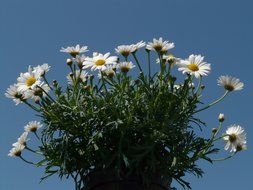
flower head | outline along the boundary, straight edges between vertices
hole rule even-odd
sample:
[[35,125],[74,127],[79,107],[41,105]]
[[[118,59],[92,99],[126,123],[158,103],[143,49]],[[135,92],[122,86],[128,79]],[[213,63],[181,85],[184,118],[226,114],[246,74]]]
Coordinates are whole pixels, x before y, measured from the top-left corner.
[[15,147],[19,145],[27,146],[26,145],[27,140],[28,142],[27,135],[28,137],[28,132],[24,132],[18,139],[18,141],[12,145]]
[[121,45],[119,46],[115,49],[116,53],[120,54],[125,57],[127,57],[132,53],[134,48],[133,49],[133,45]]
[[28,132],[36,132],[40,127],[41,129],[42,125],[40,122],[34,121],[32,121],[28,123],[24,128],[25,131]]
[[135,44],[132,44],[132,53],[136,52],[137,50],[145,46],[147,44],[145,42],[141,41]]
[[42,96],[45,97],[50,90],[50,87],[46,84],[43,82],[42,83],[36,86],[32,89],[28,89],[25,93],[25,97],[28,98],[30,98],[34,100],[38,100],[40,101]]
[[16,84],[12,85],[6,90],[5,96],[8,98],[14,99],[13,100],[16,104],[17,105],[23,102],[26,98],[23,93],[21,93],[19,92]]
[[103,54],[95,52],[94,54],[93,52],[93,56],[92,58],[88,57],[86,59],[83,63],[84,68],[92,67],[91,68],[91,70],[105,70],[107,65],[112,64],[117,64],[118,57],[116,56],[110,56],[110,53]]
[[12,148],[9,153],[8,156],[14,157],[18,157],[21,156],[23,149],[24,151],[25,146],[20,144],[18,144],[18,145]]
[[88,75],[89,74],[85,71],[80,72],[80,70],[76,70],[74,75],[74,73],[72,73],[68,74],[66,78],[67,78],[68,84],[73,85],[75,80],[77,79],[82,82],[85,82],[87,79]]
[[226,133],[223,139],[226,143],[225,148],[225,150],[229,150],[227,149],[231,148],[231,152],[235,152],[241,147],[243,150],[243,147],[246,147],[246,135],[243,128],[241,126],[237,125],[231,125],[226,131]]
[[88,47],[86,46],[79,47],[81,46],[78,44],[74,47],[75,46],[65,48],[61,47],[63,48],[59,51],[66,53],[68,53],[72,56],[75,57],[81,53],[87,52],[88,51]]
[[24,73],[21,73],[19,77],[17,79],[18,83],[17,84],[17,90],[20,92],[24,92],[31,89],[35,88],[36,86],[41,84],[41,70],[39,69],[34,69],[30,66],[29,65],[28,72]]
[[116,65],[108,65],[105,70],[104,70],[100,72],[99,72],[98,76],[101,80],[101,78],[107,76],[105,77],[113,78],[115,76],[116,72]]
[[146,49],[150,50],[154,50],[158,52],[165,53],[170,49],[174,48],[175,47],[174,43],[170,43],[169,41],[162,41],[164,40],[160,37],[158,40],[154,38],[153,41],[154,42],[149,42],[147,46],[146,45]]
[[50,66],[46,63],[45,63],[41,65],[39,65],[36,67],[34,67],[34,71],[35,70],[40,73],[41,76],[45,75],[50,69],[52,67]]
[[126,73],[131,69],[135,67],[133,63],[131,61],[129,62],[122,62],[118,64],[119,69],[124,73]]
[[204,59],[204,57],[200,55],[192,55],[194,54],[190,55],[188,59],[184,60],[180,60],[177,64],[179,67],[179,69],[178,70],[183,72],[183,74],[186,73],[193,75],[197,78],[199,78],[201,76],[205,76],[209,73],[211,69],[210,64],[207,63],[203,61]]
[[240,83],[240,80],[234,77],[228,76],[220,76],[218,80],[218,84],[219,86],[223,86],[226,90],[231,91],[233,91],[242,90],[244,85],[241,81]]

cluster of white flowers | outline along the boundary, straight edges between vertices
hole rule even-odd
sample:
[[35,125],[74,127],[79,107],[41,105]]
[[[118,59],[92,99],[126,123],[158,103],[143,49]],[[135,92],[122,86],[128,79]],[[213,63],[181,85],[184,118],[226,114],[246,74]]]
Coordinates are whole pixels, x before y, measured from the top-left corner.
[[[138,66],[140,69],[135,53],[141,48],[145,47],[147,52],[154,51],[159,55],[156,62],[160,64],[168,64],[171,69],[175,64],[178,68],[178,71],[198,79],[208,75],[211,70],[211,65],[204,61],[204,56],[192,54],[186,59],[177,58],[169,51],[175,47],[174,42],[164,41],[161,37],[158,39],[153,38],[153,41],[148,43],[141,41],[135,44],[125,45],[119,45],[115,50],[117,54],[122,55],[126,61],[120,62],[118,56],[112,56],[109,52],[104,54],[96,52],[93,53],[91,57],[82,54],[88,51],[88,47],[78,45],[61,49],[60,51],[66,53],[70,54],[73,58],[68,58],[66,62],[71,68],[72,72],[67,75],[67,80],[69,85],[73,85],[77,82],[86,82],[90,75],[86,71],[86,69],[91,69],[91,71],[99,70],[98,77],[100,78],[107,77],[111,78],[115,76],[118,68],[123,73],[127,73],[136,66],[132,63],[134,62],[128,61],[128,56],[133,55]],[[47,96],[51,88],[46,80],[45,75],[50,69],[49,65],[45,63],[45,64],[34,67],[29,66],[27,72],[23,73],[17,78],[17,82],[8,88],[5,94],[7,97],[13,99],[16,105],[26,101],[29,98],[34,100],[35,102],[40,101],[43,96]],[[239,126],[234,125],[229,127],[223,139],[227,142],[225,148],[227,151],[231,146],[231,151],[235,152],[246,149],[246,136],[243,129]],[[20,137],[17,142],[12,145],[14,146],[9,153],[10,156],[20,156],[22,151],[26,146],[28,132],[36,132],[42,125],[38,122],[34,121],[29,123],[25,127],[25,132]],[[218,79],[218,85],[223,86],[227,93],[233,91],[242,90],[244,85],[239,79],[229,76],[220,76]],[[174,84],[174,89],[179,90],[182,86],[182,84]],[[219,121],[224,122],[224,115],[219,115]],[[73,62],[77,63],[79,70],[72,66]],[[194,83],[190,83],[189,88],[195,89]]]
[[42,123],[41,125],[40,122],[34,121],[30,121],[24,128],[25,132],[23,132],[21,136],[18,138],[17,142],[16,142],[12,144],[13,148],[10,151],[8,155],[9,156],[14,157],[21,156],[22,152],[27,146],[27,141],[30,139],[27,139],[29,132],[37,133],[36,132],[37,130],[42,127]]
[[45,63],[45,64],[36,66],[38,67],[33,67],[29,66],[28,71],[24,73],[20,73],[20,75],[17,79],[17,83],[14,84],[9,87],[5,93],[6,97],[13,99],[13,100],[16,104],[17,105],[25,101],[30,98],[36,100],[40,99],[41,96],[45,96],[45,95],[50,89],[49,85],[45,83],[44,78],[45,73],[49,71],[50,67],[49,65]]

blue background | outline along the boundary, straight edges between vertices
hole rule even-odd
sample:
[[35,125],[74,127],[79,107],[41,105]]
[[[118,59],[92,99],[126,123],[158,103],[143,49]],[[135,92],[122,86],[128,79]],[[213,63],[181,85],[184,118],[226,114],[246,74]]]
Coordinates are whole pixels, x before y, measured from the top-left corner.
[[[253,29],[252,22],[253,14],[252,10],[253,4],[252,0],[126,0],[12,0],[0,0],[0,65],[1,69],[0,80],[0,121],[1,125],[0,148],[0,190],[45,190],[54,189],[69,190],[74,189],[72,181],[68,180],[61,181],[55,176],[40,184],[39,180],[43,173],[43,168],[38,169],[24,163],[20,160],[7,157],[11,145],[23,131],[23,127],[28,121],[36,119],[33,112],[23,105],[16,106],[8,99],[4,95],[6,88],[15,81],[20,72],[26,71],[29,64],[34,66],[46,62],[52,66],[49,78],[65,82],[65,76],[68,71],[65,65],[66,55],[58,51],[63,46],[73,45],[77,43],[88,45],[91,51],[112,52],[117,45],[133,43],[142,40],[148,41],[155,37],[163,37],[174,42],[177,46],[172,52],[181,57],[187,57],[190,53],[203,54],[208,62],[212,63],[212,72],[209,77],[205,78],[206,89],[202,100],[207,103],[218,97],[223,93],[223,89],[217,86],[216,78],[223,74],[230,74],[238,77],[246,84],[243,91],[233,93],[220,104],[202,113],[201,117],[207,122],[208,128],[204,130],[203,135],[208,135],[211,128],[217,126],[217,115],[221,112],[226,114],[225,125],[237,123],[245,127],[247,131],[248,141],[248,150],[227,161],[211,165],[205,162],[199,162],[206,172],[202,179],[198,179],[193,176],[187,176],[186,179],[191,180],[193,190],[202,190],[225,189],[234,190],[243,189],[248,190],[252,189],[252,150],[253,144],[251,140],[253,131],[252,102],[253,93],[252,88],[252,39]],[[28,158],[37,159],[26,154],[23,155]],[[31,144],[36,140],[31,138]]]

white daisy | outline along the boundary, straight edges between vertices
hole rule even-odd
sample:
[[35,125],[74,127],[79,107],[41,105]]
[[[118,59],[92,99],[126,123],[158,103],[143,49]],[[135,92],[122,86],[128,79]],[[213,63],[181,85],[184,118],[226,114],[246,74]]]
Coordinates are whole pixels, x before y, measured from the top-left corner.
[[116,53],[123,55],[121,56],[127,57],[132,53],[134,48],[133,49],[133,45],[121,45],[116,48],[115,49]]
[[146,49],[150,50],[154,50],[158,52],[166,53],[169,49],[171,49],[175,47],[174,43],[170,43],[169,41],[162,41],[164,40],[160,37],[158,40],[154,38],[153,41],[154,42],[149,42],[146,47]]
[[220,76],[218,80],[218,84],[219,86],[223,86],[226,90],[230,91],[234,91],[241,90],[243,89],[244,85],[241,81],[240,83],[240,80],[234,77],[228,76]]
[[76,62],[79,64],[82,64],[85,60],[87,56],[86,56],[82,54],[83,55],[77,55],[74,60]]
[[75,57],[81,53],[87,52],[88,51],[88,47],[86,46],[82,46],[81,48],[79,44],[77,45],[74,47],[75,46],[65,48],[61,47],[63,48],[59,51],[66,53],[68,53],[72,56]]
[[11,146],[17,147],[15,146],[21,145],[26,146],[26,142],[28,141],[27,136],[28,136],[28,132],[24,132],[18,139],[18,141]]
[[24,151],[25,146],[24,146],[20,144],[18,144],[18,145],[12,148],[9,153],[8,156],[15,157],[21,156],[23,149]]
[[35,88],[36,86],[41,84],[41,74],[40,70],[35,70],[30,66],[29,65],[28,72],[19,74],[21,75],[17,79],[18,83],[17,84],[17,88],[19,92],[24,92],[31,89]]
[[113,78],[116,74],[115,70],[116,72],[116,66],[114,65],[108,65],[105,70],[104,70],[100,72],[99,71],[98,77],[101,79],[103,75],[104,77],[107,76],[105,77]]
[[68,84],[73,85],[74,83],[75,78],[78,78],[81,82],[85,82],[87,79],[88,75],[89,74],[85,71],[80,72],[80,70],[76,70],[75,73],[75,77],[73,73],[69,73],[66,77],[68,82]]
[[129,62],[122,62],[118,64],[118,67],[122,72],[126,73],[131,69],[135,67],[133,63],[131,61]]
[[147,44],[145,42],[141,41],[135,44],[132,44],[132,52],[135,52],[139,49],[145,46]]
[[13,100],[16,104],[17,105],[21,103],[25,100],[26,100],[26,98],[24,94],[19,92],[17,88],[17,85],[15,84],[13,85],[11,85],[6,91],[5,96],[8,98],[14,99]]
[[25,131],[28,132],[36,132],[40,127],[41,129],[42,125],[40,122],[34,121],[32,121],[28,123],[24,128]]
[[238,145],[242,147],[246,144],[246,135],[243,128],[241,126],[237,125],[231,125],[226,131],[226,136],[223,137],[223,139],[226,143],[225,148],[225,150],[229,150],[227,149],[231,148],[231,152],[236,152],[238,148]]
[[46,63],[45,63],[41,65],[37,65],[39,66],[32,68],[35,70],[40,73],[41,76],[45,75],[50,69],[52,67],[50,66]]
[[42,81],[42,83],[38,85],[32,89],[31,90],[27,90],[25,93],[26,98],[30,98],[34,100],[39,101],[41,100],[41,96],[45,96],[44,97],[48,95],[46,94],[50,91],[50,87],[46,84],[45,85]]
[[194,54],[190,55],[188,59],[184,60],[181,60],[176,63],[179,67],[179,69],[178,70],[183,72],[183,74],[186,73],[188,73],[195,76],[197,78],[199,78],[201,76],[205,76],[209,73],[211,69],[210,64],[207,63],[203,61],[204,59],[204,57],[200,55],[192,55]]
[[116,56],[110,56],[110,53],[103,54],[95,52],[94,54],[93,52],[93,56],[92,58],[88,57],[86,59],[83,63],[84,68],[92,67],[91,68],[91,70],[105,70],[107,65],[112,64],[117,64],[118,57]]

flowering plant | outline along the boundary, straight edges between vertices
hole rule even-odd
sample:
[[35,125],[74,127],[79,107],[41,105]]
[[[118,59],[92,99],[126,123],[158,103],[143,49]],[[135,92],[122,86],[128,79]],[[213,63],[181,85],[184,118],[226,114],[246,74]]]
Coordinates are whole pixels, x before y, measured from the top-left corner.
[[[25,131],[18,140],[10,151],[9,156],[18,157],[27,163],[45,167],[46,178],[56,173],[61,177],[73,177],[77,189],[86,189],[87,176],[94,171],[110,169],[119,178],[132,174],[141,178],[142,183],[149,184],[154,173],[159,173],[161,178],[174,179],[186,188],[190,188],[190,184],[182,178],[187,173],[191,173],[197,176],[202,176],[203,171],[197,164],[198,160],[203,159],[210,162],[228,159],[240,151],[246,149],[246,136],[243,128],[238,125],[230,125],[225,133],[221,133],[224,115],[220,114],[218,118],[219,127],[210,129],[210,138],[200,136],[197,130],[205,126],[204,122],[197,117],[198,112],[203,111],[219,102],[232,92],[243,89],[243,83],[238,79],[228,76],[221,76],[218,80],[218,84],[224,88],[224,95],[212,103],[205,105],[200,101],[203,89],[202,79],[209,74],[211,68],[202,55],[191,55],[186,59],[180,59],[170,53],[175,44],[159,38],[147,44],[142,41],[136,44],[118,46],[115,50],[123,60],[109,53],[103,54],[95,52],[91,58],[84,54],[88,51],[86,46],[81,47],[78,45],[74,47],[62,48],[61,52],[69,53],[70,57],[66,60],[71,72],[67,76],[68,85],[64,90],[57,81],[53,81],[51,86],[46,77],[51,66],[45,64],[34,67],[29,66],[28,71],[20,74],[16,83],[7,89],[6,96],[13,99],[16,104],[24,103],[36,112],[41,117],[44,128],[40,122],[32,121],[25,126]],[[219,159],[212,158],[210,156],[219,152],[214,143],[220,140],[225,141],[225,150],[231,149],[227,157]],[[40,155],[42,159],[37,162],[32,162],[25,159],[23,155],[24,150]],[[27,142],[27,136],[32,132],[41,144],[34,150]],[[160,69],[157,73],[151,71],[151,55],[153,51],[157,57],[156,62]],[[136,54],[144,47],[147,55],[147,63],[141,64]],[[183,81],[179,82],[172,72],[175,67],[184,74]],[[140,73],[136,77],[129,75],[130,69],[138,69]],[[144,73],[143,68],[148,68],[148,74]],[[98,77],[93,76],[98,71]]]

